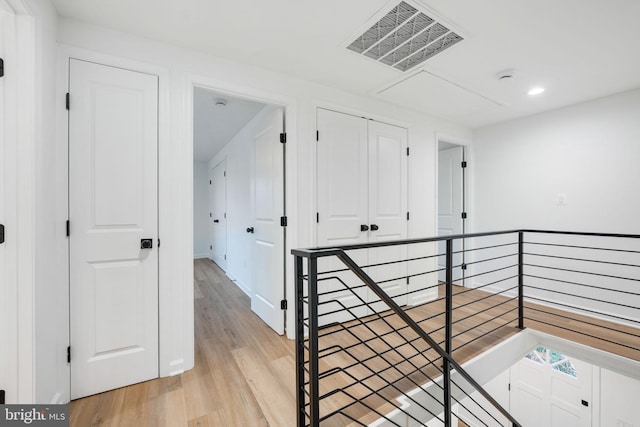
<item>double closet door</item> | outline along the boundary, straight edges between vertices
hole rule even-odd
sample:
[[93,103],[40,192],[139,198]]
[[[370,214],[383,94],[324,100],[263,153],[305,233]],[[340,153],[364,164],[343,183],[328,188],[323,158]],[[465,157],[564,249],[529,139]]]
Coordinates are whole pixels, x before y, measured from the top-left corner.
[[[317,115],[317,207],[317,244],[322,247],[369,243],[407,239],[407,129],[355,116],[318,108]],[[336,291],[325,298],[336,301],[319,306],[320,313],[330,313],[320,319],[321,325],[367,315],[374,311],[387,310],[386,304],[376,303],[378,297],[366,287],[360,287],[354,291],[341,291],[345,288],[339,279],[352,286],[363,284],[351,273],[339,273],[336,279],[328,280],[321,284],[320,291]],[[400,305],[407,305],[407,265],[403,262],[379,266],[373,265],[406,259],[406,245],[357,250],[348,252],[358,265],[366,267],[365,271]],[[321,260],[319,271],[344,268],[337,260]]]

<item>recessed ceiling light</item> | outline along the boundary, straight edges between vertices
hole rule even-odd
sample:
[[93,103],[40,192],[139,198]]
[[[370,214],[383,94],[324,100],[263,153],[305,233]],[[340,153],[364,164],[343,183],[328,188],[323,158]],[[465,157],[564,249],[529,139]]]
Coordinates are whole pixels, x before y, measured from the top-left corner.
[[546,90],[542,87],[534,87],[528,91],[528,95],[533,96],[538,95],[544,92]]

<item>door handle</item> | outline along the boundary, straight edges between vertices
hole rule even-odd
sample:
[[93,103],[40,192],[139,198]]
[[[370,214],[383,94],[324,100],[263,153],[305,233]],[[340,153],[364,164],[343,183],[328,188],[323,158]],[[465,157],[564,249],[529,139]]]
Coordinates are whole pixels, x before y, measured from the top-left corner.
[[363,232],[365,232],[369,230],[369,226],[365,224],[362,224],[360,227],[360,231]]
[[370,228],[372,231],[376,231],[380,229],[379,228],[378,225],[374,224],[371,224]]
[[254,227],[250,227],[246,229],[246,232],[249,233],[254,233]]
[[140,248],[143,249],[152,249],[153,245],[153,239],[141,239],[141,243]]
[[219,220],[218,219],[214,219],[213,223],[214,222],[215,223],[219,223]]

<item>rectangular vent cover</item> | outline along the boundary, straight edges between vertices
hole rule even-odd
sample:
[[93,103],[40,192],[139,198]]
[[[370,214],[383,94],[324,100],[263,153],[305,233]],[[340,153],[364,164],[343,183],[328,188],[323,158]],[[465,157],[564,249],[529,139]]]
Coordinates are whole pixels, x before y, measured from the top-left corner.
[[350,44],[347,48],[362,55],[402,71],[407,71],[462,40],[462,37],[434,19],[405,2],[401,2],[363,34]]

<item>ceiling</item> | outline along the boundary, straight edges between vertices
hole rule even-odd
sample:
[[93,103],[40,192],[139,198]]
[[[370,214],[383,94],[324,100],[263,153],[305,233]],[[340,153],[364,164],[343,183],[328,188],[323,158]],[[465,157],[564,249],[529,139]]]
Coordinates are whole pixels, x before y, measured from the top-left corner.
[[[242,99],[229,97],[201,88],[195,87],[194,92],[194,161],[208,161],[216,154],[263,108],[264,104]],[[223,100],[227,102],[224,107],[215,103]]]
[[[455,0],[404,0],[449,26],[465,39],[404,73],[345,49],[349,44],[399,2],[383,0],[325,0],[321,1],[279,0],[222,1],[218,0],[52,0],[60,15],[76,19],[295,76],[360,94],[372,96],[408,108],[449,119],[472,128],[533,114],[640,87],[640,0]],[[507,67],[515,70],[515,78],[498,81],[496,74]],[[535,97],[528,96],[527,91],[536,84],[545,87],[547,91]]]

